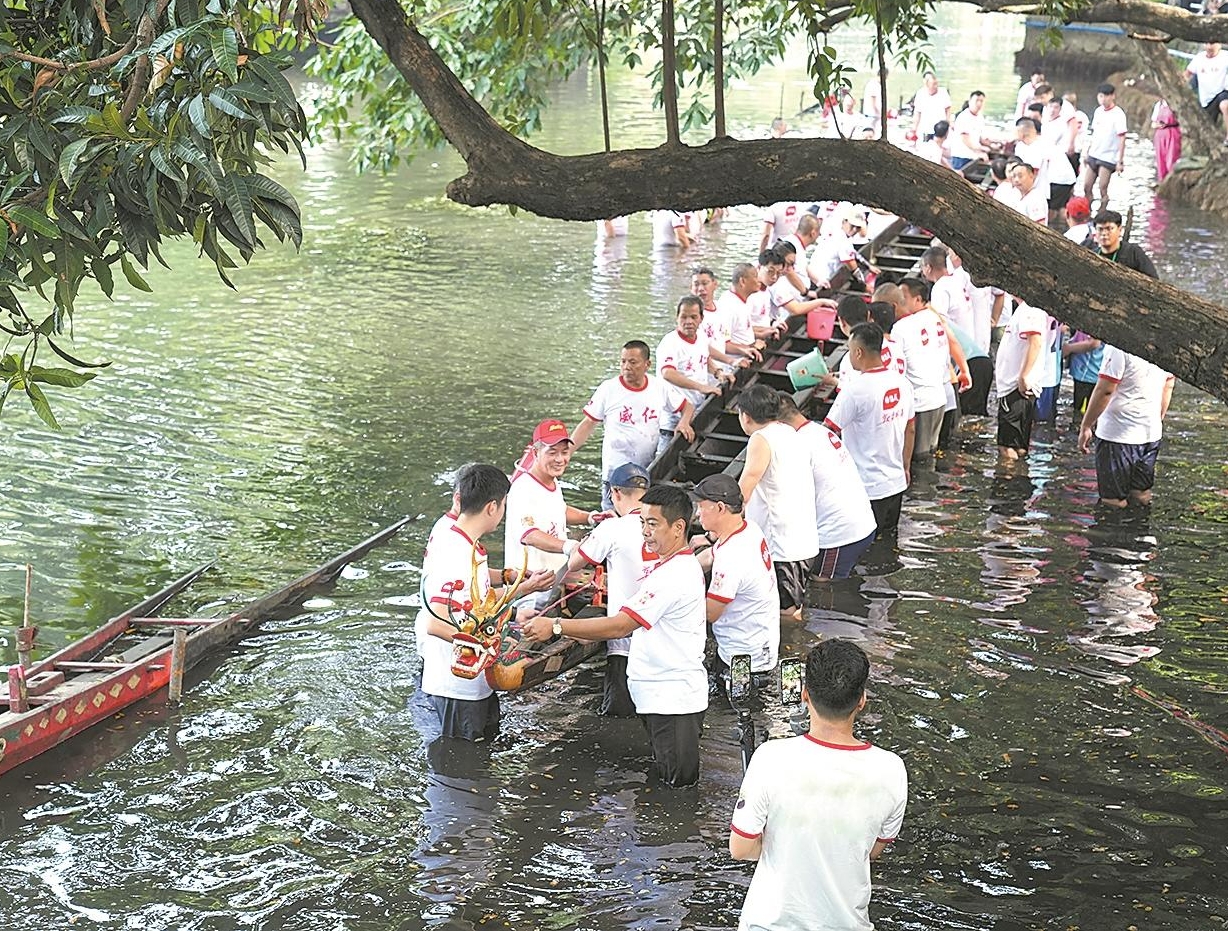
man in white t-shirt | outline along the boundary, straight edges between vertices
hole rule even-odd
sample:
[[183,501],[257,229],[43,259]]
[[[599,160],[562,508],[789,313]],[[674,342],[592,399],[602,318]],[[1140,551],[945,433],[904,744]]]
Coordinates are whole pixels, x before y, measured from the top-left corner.
[[[686,295],[678,300],[676,311],[676,329],[665,336],[657,346],[656,375],[683,392],[696,409],[711,395],[719,395],[725,383],[733,382],[733,372],[721,372],[716,363],[711,359],[707,340],[700,338],[699,331],[703,318],[702,301],[694,295]],[[668,436],[663,433],[658,451],[670,442],[676,423],[672,418],[660,424],[661,431],[668,431]]]
[[[639,502],[651,482],[646,469],[629,462],[617,466],[610,474],[609,483],[615,517],[601,522],[580,544],[569,560],[569,569],[578,571],[582,566],[606,564],[606,604],[615,607],[628,604],[643,581],[659,561],[657,555],[644,547]],[[600,714],[618,717],[634,717],[635,709],[628,689],[626,673],[631,637],[607,640],[603,701]]]
[[1046,191],[1037,184],[1037,169],[1032,165],[1019,159],[1013,158],[1008,163],[1008,177],[1010,184],[1019,193],[1019,198],[1012,206],[1016,210],[1035,222],[1047,224],[1049,213],[1049,203]]
[[1051,224],[1060,222],[1059,228],[1066,225],[1064,211],[1078,177],[1066,156],[1042,137],[1038,123],[1031,117],[1024,117],[1017,120],[1015,156],[1037,169],[1036,186],[1040,188],[1048,204],[1048,220]]
[[613,468],[630,461],[646,468],[655,457],[662,435],[662,424],[677,419],[671,435],[680,435],[689,441],[695,438],[690,424],[695,406],[676,387],[648,373],[650,358],[648,345],[641,340],[631,340],[621,348],[619,375],[600,384],[583,410],[583,418],[570,435],[575,448],[580,448],[599,424],[603,429],[602,456],[603,510],[612,506],[609,490],[609,476]]
[[812,575],[821,580],[844,579],[849,577],[858,561],[875,539],[877,526],[873,508],[856,465],[841,439],[830,428],[809,419],[801,412],[789,394],[781,391],[782,422],[794,428],[810,451],[820,549],[813,566]]
[[808,211],[799,219],[795,233],[783,238],[795,248],[795,261],[791,270],[786,268],[786,272],[795,275],[796,279],[790,278],[791,282],[804,294],[823,288],[827,283],[810,268],[809,254],[811,249],[818,240],[821,226],[819,219]]
[[873,931],[867,908],[871,898],[870,866],[899,835],[907,802],[907,774],[903,761],[895,754],[855,738],[855,718],[865,707],[870,664],[863,650],[851,641],[831,638],[812,648],[807,656],[803,694],[810,720],[809,732],[801,736],[768,741],[756,750],[745,775],[731,821],[729,852],[734,859],[758,861],[738,923],[738,931],[764,931],[768,929],[840,929],[844,931]]
[[797,489],[811,487],[812,477],[809,451],[794,429],[782,422],[779,393],[764,384],[755,384],[743,390],[736,400],[740,427],[749,438],[744,465],[739,482],[749,519],[759,526],[767,540],[779,586],[781,611],[786,617],[800,619],[805,602],[806,583],[813,559],[820,549],[813,494],[797,495]]
[[805,211],[803,205],[797,202],[778,202],[767,207],[762,216],[763,225],[760,242],[760,251],[770,248],[777,241],[795,233],[798,222]]
[[745,518],[741,489],[733,477],[719,472],[702,479],[691,494],[696,506],[698,519],[712,544],[711,575],[706,604],[707,618],[712,630],[723,672],[730,665],[733,655],[750,655],[752,673],[768,673],[776,667],[780,637],[780,606],[776,580],[767,543],[759,527]]
[[800,291],[785,273],[797,260],[791,246],[783,244],[760,253],[761,267],[766,265],[768,277],[776,279],[768,286],[768,306],[771,319],[779,321],[787,321],[790,317],[804,315],[815,309],[836,307],[835,301],[825,298],[804,299]]
[[998,401],[997,438],[1000,460],[1010,461],[1027,457],[1035,414],[1035,399],[1039,396],[1044,365],[1044,342],[1049,330],[1048,314],[1041,310],[1021,302],[1015,308],[1005,329],[995,359],[995,378]]
[[730,289],[724,292],[716,301],[718,309],[728,323],[730,338],[736,343],[754,348],[760,351],[765,347],[765,343],[755,331],[755,318],[758,311],[754,302],[761,289],[757,268],[749,263],[738,263],[733,269]]
[[949,338],[941,317],[929,305],[930,288],[927,282],[916,278],[905,278],[899,285],[903,302],[897,309],[897,319],[892,330],[893,341],[899,347],[905,361],[905,373],[913,389],[916,423],[916,438],[913,453],[914,461],[930,457],[935,451],[947,401],[947,388],[951,380],[951,364],[954,359],[958,371],[959,391],[966,391],[971,385],[967,362],[957,341]]
[[1015,113],[1016,118],[1026,115],[1028,105],[1031,103],[1036,93],[1036,89],[1046,84],[1045,75],[1040,71],[1034,71],[1028,81],[1021,85],[1018,91]]
[[[1219,119],[1228,135],[1228,54],[1223,53],[1219,42],[1209,42],[1204,45],[1204,49],[1193,57],[1185,71],[1185,78],[1197,77],[1199,102],[1212,122]],[[1224,141],[1228,144],[1228,138]]]
[[849,335],[848,351],[852,366],[860,374],[841,385],[841,389],[825,420],[825,425],[842,438],[857,468],[871,505],[879,535],[891,534],[897,530],[903,495],[910,482],[910,466],[915,438],[915,419],[912,387],[904,374],[883,360],[884,333],[875,323],[863,323],[853,328]]
[[761,358],[759,350],[753,344],[744,344],[733,339],[733,320],[715,299],[717,284],[715,272],[710,268],[701,266],[693,269],[691,279],[691,293],[700,299],[703,313],[699,331],[700,337],[708,341],[710,359],[728,368],[741,368]]
[[649,214],[653,229],[653,248],[678,248],[685,251],[692,243],[686,215],[675,211],[657,210]]
[[942,120],[950,123],[952,102],[948,92],[940,86],[936,76],[931,70],[923,74],[923,85],[916,93],[913,100],[913,129],[919,142],[926,142],[933,136],[935,124]]
[[1091,202],[1094,186],[1098,183],[1100,197],[1099,210],[1107,210],[1109,205],[1108,190],[1112,174],[1124,170],[1125,139],[1128,128],[1127,118],[1124,112],[1115,102],[1115,87],[1106,83],[1098,87],[1097,98],[1099,105],[1093,115],[1083,157],[1083,194]]
[[984,91],[976,90],[968,98],[967,106],[956,116],[949,133],[949,141],[951,168],[959,172],[973,161],[989,158],[989,140],[985,132],[985,117],[983,111],[985,96]]
[[567,536],[567,525],[594,523],[595,514],[572,507],[565,503],[559,481],[566,470],[575,448],[565,424],[561,420],[549,419],[538,424],[532,437],[532,465],[514,476],[508,493],[504,543],[506,567],[516,570],[526,564],[529,571],[556,570],[566,562],[567,556],[578,544]]
[[1106,346],[1099,374],[1080,427],[1079,444],[1081,451],[1090,453],[1094,432],[1098,493],[1102,503],[1122,509],[1130,503],[1148,505],[1151,501],[1157,459],[1163,433],[1163,420],[1167,413],[1175,381],[1174,376],[1153,364],[1113,346]]
[[630,695],[647,731],[653,749],[654,769],[661,781],[673,786],[687,786],[699,781],[699,741],[708,700],[707,676],[702,662],[706,637],[706,595],[703,571],[687,544],[693,506],[687,493],[676,485],[652,486],[640,500],[644,545],[660,559],[628,602],[621,606],[610,605],[613,615],[600,618],[553,619],[539,616],[522,624],[526,635],[543,643],[552,635],[588,640],[608,640],[631,635],[627,672]]
[[[420,695],[434,726],[429,737],[444,736],[476,741],[495,737],[499,724],[499,701],[482,673],[469,679],[453,674],[453,639],[474,603],[486,598],[492,587],[485,550],[480,538],[496,529],[503,517],[510,484],[501,470],[491,465],[473,464],[467,467],[457,482],[457,514],[455,520],[432,537],[424,554],[420,590],[422,604],[415,625],[423,667]],[[552,582],[553,573],[541,572],[528,577],[520,590],[525,593],[542,590]]]

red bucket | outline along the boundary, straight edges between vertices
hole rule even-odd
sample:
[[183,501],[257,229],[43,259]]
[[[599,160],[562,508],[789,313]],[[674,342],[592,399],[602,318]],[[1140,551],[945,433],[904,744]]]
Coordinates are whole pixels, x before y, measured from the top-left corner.
[[836,317],[836,309],[819,309],[809,311],[807,318],[807,336],[812,339],[823,341],[831,339]]

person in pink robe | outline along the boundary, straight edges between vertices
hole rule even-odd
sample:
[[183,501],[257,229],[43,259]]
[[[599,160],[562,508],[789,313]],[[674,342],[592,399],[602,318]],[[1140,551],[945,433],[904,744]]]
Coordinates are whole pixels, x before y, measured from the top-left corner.
[[1154,106],[1151,118],[1157,175],[1157,181],[1161,182],[1171,172],[1173,164],[1181,157],[1181,130],[1176,116],[1165,99],[1161,98]]

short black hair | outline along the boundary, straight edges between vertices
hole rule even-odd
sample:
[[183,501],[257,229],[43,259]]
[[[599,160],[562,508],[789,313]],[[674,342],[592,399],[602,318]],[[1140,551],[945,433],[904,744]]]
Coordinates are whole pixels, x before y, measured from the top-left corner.
[[922,266],[933,268],[941,267],[945,270],[949,256],[949,252],[944,246],[938,245],[926,248],[920,258]]
[[697,277],[701,275],[706,275],[716,281],[717,279],[716,273],[710,268],[706,266],[699,266],[692,269],[691,273],[691,277]]
[[896,319],[896,310],[894,304],[887,301],[874,301],[869,306],[870,320],[875,324],[885,333],[889,333],[893,327]]
[[775,252],[781,256],[782,260],[790,254],[796,254],[797,250],[795,246],[789,241],[782,239],[778,239],[772,248]]
[[1112,84],[1104,83],[1097,86],[1097,93],[1105,95],[1115,95],[1115,88]]
[[784,260],[780,253],[773,248],[769,248],[761,252],[758,259],[760,266],[771,265],[784,265]]
[[976,96],[984,97],[986,96],[985,92],[981,90],[973,90],[969,95],[969,101],[973,97],[978,97]]
[[676,304],[675,317],[679,314],[685,305],[693,305],[702,312],[703,306],[702,302],[697,295],[688,294],[681,297]]
[[1030,124],[1038,133],[1041,128],[1039,122],[1033,117],[1024,116],[1017,119],[1015,125],[1020,126]]
[[810,703],[820,717],[843,719],[854,711],[864,694],[869,675],[870,667],[866,654],[857,644],[845,639],[824,639],[809,651],[806,661],[805,681]]
[[1121,226],[1123,222],[1121,214],[1116,211],[1108,210],[1103,210],[1097,214],[1093,221],[1093,226],[1107,225],[1110,224]]
[[659,507],[665,520],[671,525],[682,519],[689,527],[693,512],[693,504],[687,491],[675,484],[666,483],[651,486],[640,499],[641,506],[652,505]]
[[789,416],[802,413],[791,393],[786,391],[779,390],[778,395],[782,416]]
[[931,290],[929,283],[920,278],[908,277],[899,282],[899,287],[903,289],[907,289],[913,297],[920,297],[926,304],[930,300]]
[[933,131],[933,136],[938,137],[944,137],[948,135],[950,127],[950,123],[946,120],[939,120],[934,124]]
[[860,295],[847,295],[840,299],[837,308],[837,317],[853,326],[865,322],[869,319],[868,306]]
[[638,350],[646,360],[650,359],[650,348],[647,343],[641,340],[630,340],[623,345],[623,350]]
[[1006,178],[1007,162],[1005,158],[1000,157],[990,160],[990,169],[993,176],[1000,181],[1004,181]]
[[855,341],[870,353],[881,354],[884,335],[883,329],[874,322],[866,322],[858,325],[852,329],[849,336],[850,342]]
[[471,515],[480,512],[491,502],[499,502],[506,498],[510,489],[510,482],[502,470],[492,465],[482,464],[474,464],[464,469],[463,474],[458,477],[456,492],[458,499],[460,513]]
[[1039,96],[1048,93],[1053,93],[1054,91],[1053,86],[1043,81],[1040,85],[1034,85],[1033,96]]
[[756,384],[749,387],[740,393],[735,402],[735,406],[756,423],[766,423],[778,420],[781,413],[779,395],[774,389],[762,384]]

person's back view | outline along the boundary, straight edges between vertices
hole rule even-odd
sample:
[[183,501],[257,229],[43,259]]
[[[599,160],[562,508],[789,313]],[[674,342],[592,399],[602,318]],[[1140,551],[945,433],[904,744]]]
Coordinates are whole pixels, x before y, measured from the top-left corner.
[[803,736],[768,741],[752,756],[732,818],[729,849],[733,858],[758,861],[739,921],[739,930],[836,929],[843,931],[869,931],[870,865],[896,837],[902,825],[907,796],[907,774],[901,758],[853,737],[853,721],[865,705],[869,663],[864,652],[854,642],[825,639],[807,656],[804,696],[810,716],[810,731]]

